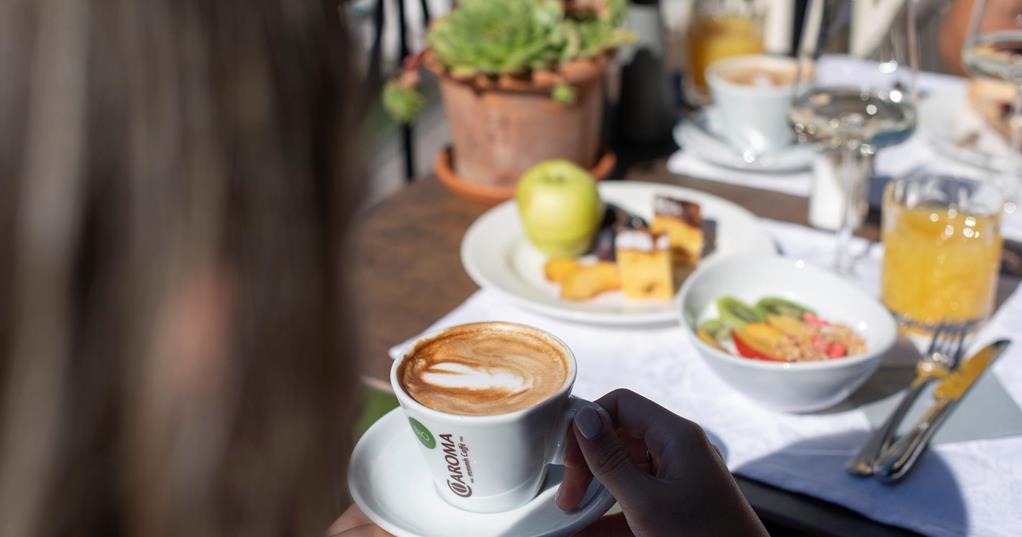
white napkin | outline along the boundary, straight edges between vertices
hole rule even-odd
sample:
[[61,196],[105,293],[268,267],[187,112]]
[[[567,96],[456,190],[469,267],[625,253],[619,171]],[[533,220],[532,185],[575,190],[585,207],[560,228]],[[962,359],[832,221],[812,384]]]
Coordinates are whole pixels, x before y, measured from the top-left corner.
[[[896,486],[885,486],[871,479],[858,479],[847,475],[842,467],[869,435],[869,421],[859,409],[791,416],[767,411],[737,395],[711,372],[677,326],[611,327],[576,324],[543,316],[516,307],[487,292],[480,291],[428,328],[433,329],[469,322],[500,320],[529,324],[551,332],[566,341],[578,358],[578,376],[574,392],[583,398],[595,398],[618,387],[629,388],[702,425],[725,455],[729,466],[736,473],[789,490],[803,493],[848,507],[878,521],[937,536],[980,535],[1015,536],[1022,524],[1022,437],[941,445],[931,449],[908,479]],[[829,234],[789,224],[765,222],[787,255],[813,259],[825,259],[834,245]],[[1022,293],[1016,291],[978,338],[980,342],[1017,333],[1022,323]],[[1001,357],[993,371],[1017,403],[1022,401],[1022,340]],[[860,242],[855,246],[864,251],[857,268],[866,290],[875,294],[879,286],[879,247]],[[398,357],[410,341],[392,348],[391,357]]]

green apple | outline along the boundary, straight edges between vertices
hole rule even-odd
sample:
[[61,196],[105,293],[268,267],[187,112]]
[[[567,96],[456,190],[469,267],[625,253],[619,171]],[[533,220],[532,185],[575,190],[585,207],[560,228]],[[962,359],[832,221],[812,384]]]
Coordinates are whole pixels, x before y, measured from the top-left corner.
[[572,162],[561,160],[551,160],[537,164],[526,171],[519,181],[515,196],[520,216],[528,238],[537,249],[550,256],[577,256],[585,253],[590,245],[602,219],[603,209],[595,181],[587,171]]

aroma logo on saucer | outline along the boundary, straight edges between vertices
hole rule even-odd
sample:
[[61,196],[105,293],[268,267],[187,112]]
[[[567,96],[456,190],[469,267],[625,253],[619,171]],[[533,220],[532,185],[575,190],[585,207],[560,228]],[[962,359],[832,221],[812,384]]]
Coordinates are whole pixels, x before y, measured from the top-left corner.
[[469,449],[463,437],[459,437],[459,444],[455,444],[452,433],[439,434],[443,456],[450,476],[446,483],[451,491],[458,496],[466,498],[472,496],[472,487],[465,481],[474,482],[469,455]]

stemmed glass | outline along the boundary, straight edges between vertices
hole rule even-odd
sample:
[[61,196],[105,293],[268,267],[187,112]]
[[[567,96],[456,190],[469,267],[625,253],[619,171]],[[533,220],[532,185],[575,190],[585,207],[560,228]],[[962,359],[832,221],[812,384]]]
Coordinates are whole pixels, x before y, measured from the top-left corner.
[[[851,275],[854,258],[849,251],[858,209],[868,185],[862,170],[868,169],[865,161],[878,150],[903,142],[913,133],[916,125],[916,85],[918,57],[915,17],[916,0],[904,2],[864,2],[852,0],[810,0],[807,4],[804,27],[799,50],[799,72],[789,120],[799,140],[813,144],[819,151],[837,153],[839,164],[837,170],[843,196],[841,225],[836,234],[835,272]],[[833,54],[847,54],[842,68],[827,68],[840,63],[842,59]],[[871,7],[876,10],[872,14],[862,11]]]
[[1006,110],[1010,144],[1015,165],[999,180],[1006,203],[1005,209],[1009,212],[1016,210],[1019,199],[1020,182],[1022,178],[1022,12],[1019,0],[975,0],[974,6],[962,52],[963,66],[974,75],[996,79],[1012,85],[1015,89],[1015,97],[1010,110]]

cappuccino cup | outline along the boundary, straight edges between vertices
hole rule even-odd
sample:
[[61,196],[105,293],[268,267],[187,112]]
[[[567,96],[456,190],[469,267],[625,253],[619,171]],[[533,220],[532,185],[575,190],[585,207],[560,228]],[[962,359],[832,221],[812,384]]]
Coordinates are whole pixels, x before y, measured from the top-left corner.
[[734,148],[758,155],[778,150],[791,144],[794,138],[788,119],[797,72],[797,62],[790,58],[758,54],[728,58],[711,64],[706,73],[720,133]]
[[425,465],[429,468],[438,495],[451,505],[467,511],[485,513],[507,511],[534,499],[545,478],[548,464],[563,464],[566,432],[576,411],[588,405],[601,412],[599,405],[569,395],[576,376],[576,362],[569,348],[559,339],[539,329],[514,323],[486,322],[455,326],[422,337],[391,368],[391,384],[408,422],[407,442],[417,443]]

